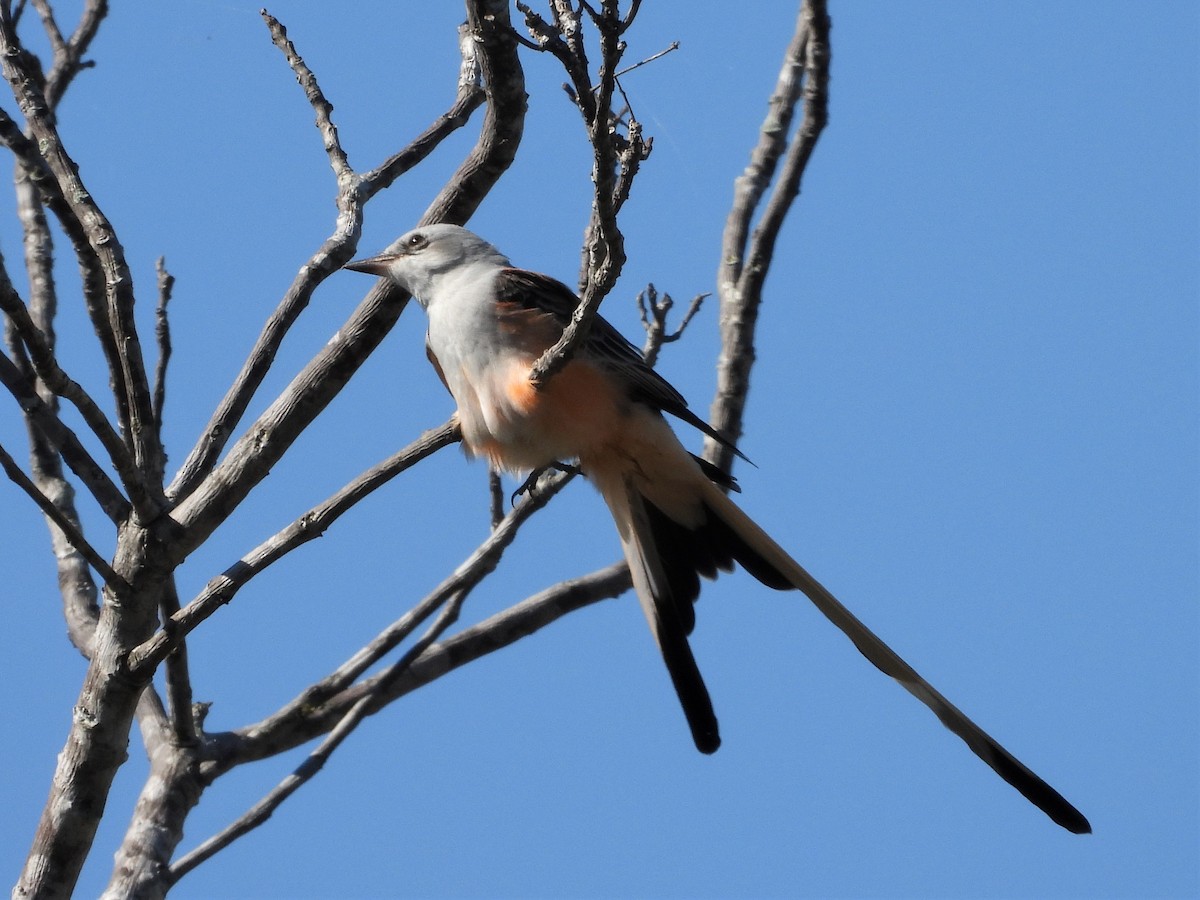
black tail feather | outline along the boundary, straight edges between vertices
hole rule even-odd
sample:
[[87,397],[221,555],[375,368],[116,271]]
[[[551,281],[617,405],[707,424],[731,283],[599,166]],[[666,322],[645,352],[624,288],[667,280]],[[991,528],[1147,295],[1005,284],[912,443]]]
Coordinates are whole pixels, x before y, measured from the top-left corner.
[[692,734],[695,745],[700,752],[710,755],[720,747],[719,727],[710,697],[685,635],[680,631],[667,628],[660,635],[660,649]]

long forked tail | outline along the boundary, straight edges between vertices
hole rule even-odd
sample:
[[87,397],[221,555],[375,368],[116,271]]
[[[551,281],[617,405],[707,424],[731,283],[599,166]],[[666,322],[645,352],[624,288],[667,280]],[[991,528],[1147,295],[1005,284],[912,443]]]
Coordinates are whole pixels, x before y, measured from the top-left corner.
[[705,494],[705,505],[710,513],[728,529],[729,547],[734,558],[763,582],[773,587],[793,587],[805,593],[822,613],[850,638],[863,655],[879,669],[893,678],[934,712],[943,724],[966,743],[970,749],[1005,780],[1059,825],[1076,834],[1091,833],[1090,823],[1076,808],[958,709],[858,619],[772,539],[735,504],[715,486]]

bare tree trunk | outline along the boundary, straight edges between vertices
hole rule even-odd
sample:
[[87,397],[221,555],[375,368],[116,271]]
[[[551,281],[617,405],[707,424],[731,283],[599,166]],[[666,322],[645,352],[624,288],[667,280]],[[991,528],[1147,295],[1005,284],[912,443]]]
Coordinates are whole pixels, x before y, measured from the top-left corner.
[[168,877],[171,860],[182,837],[184,822],[201,797],[205,785],[199,775],[200,752],[197,744],[179,744],[168,725],[165,712],[150,693],[144,693],[142,703],[153,707],[142,718],[142,737],[150,763],[150,770],[136,805],[131,824],[117,853],[110,883],[103,897],[110,898],[159,898],[165,896],[171,882]]

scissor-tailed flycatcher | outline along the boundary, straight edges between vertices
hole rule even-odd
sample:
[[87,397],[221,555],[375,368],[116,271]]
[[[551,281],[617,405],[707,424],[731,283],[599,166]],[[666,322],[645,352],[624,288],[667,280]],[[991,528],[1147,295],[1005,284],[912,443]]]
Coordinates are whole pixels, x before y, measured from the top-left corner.
[[464,447],[470,456],[484,456],[496,467],[516,474],[573,458],[600,492],[614,518],[637,595],[674,684],[699,751],[712,754],[721,743],[712,704],[687,640],[694,625],[700,575],[710,578],[738,563],[768,587],[800,590],[849,637],[866,658],[924,703],[988,765],[1061,826],[1077,834],[1092,831],[1086,817],[956,708],[855,617],[724,494],[731,480],[684,448],[662,416],[665,411],[732,447],[688,408],[681,394],[644,362],[639,351],[602,318],[596,317],[586,342],[562,370],[537,389],[529,381],[531,366],[560,336],[579,300],[572,290],[548,276],[516,268],[494,247],[462,227],[442,224],[419,228],[402,237],[395,252],[347,264],[353,270],[388,277],[419,300],[428,313],[427,355],[456,402]]

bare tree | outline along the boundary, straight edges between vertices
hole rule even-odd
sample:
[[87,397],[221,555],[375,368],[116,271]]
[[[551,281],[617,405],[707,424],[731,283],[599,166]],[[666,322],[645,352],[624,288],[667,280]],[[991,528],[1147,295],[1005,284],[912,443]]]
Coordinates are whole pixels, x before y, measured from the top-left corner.
[[[551,0],[543,14],[517,2],[521,23],[513,25],[507,0],[466,0],[455,102],[405,147],[366,172],[351,168],[332,118],[332,106],[279,21],[263,12],[266,27],[311,104],[337,188],[337,211],[328,236],[302,264],[196,443],[169,480],[162,437],[171,336],[167,311],[174,281],[160,262],[154,298],[136,297],[118,228],[81,176],[58,126],[59,102],[81,71],[108,10],[106,0],[89,0],[70,30],[48,0],[0,4],[0,61],[18,112],[0,111],[0,140],[11,154],[29,292],[21,296],[0,259],[0,309],[4,313],[6,353],[0,355],[0,379],[27,425],[29,461],[0,446],[0,465],[46,517],[70,639],[89,661],[67,738],[15,897],[69,896],[88,853],[135,721],[151,766],[112,875],[107,896],[162,897],[178,879],[256,826],[316,772],[362,719],[453,669],[510,644],[573,610],[627,590],[629,573],[620,564],[563,582],[469,628],[451,632],[464,598],[487,578],[525,523],[547,505],[571,475],[557,472],[509,510],[494,485],[494,531],[438,587],[324,678],[296,689],[295,698],[262,720],[219,734],[204,731],[204,706],[193,703],[186,638],[255,577],[325,530],[381,485],[459,439],[453,420],[375,465],[209,580],[202,592],[184,601],[177,595],[175,573],[269,474],[365,361],[399,318],[408,299],[386,281],[376,284],[333,338],[252,422],[245,419],[282,342],[322,282],[355,255],[366,206],[456,131],[476,121],[477,141],[420,221],[465,223],[511,163],[520,145],[527,98],[519,48],[551,55],[562,66],[592,152],[593,201],[583,240],[579,310],[560,341],[535,367],[535,380],[549,379],[574,350],[626,261],[618,216],[652,147],[621,88],[625,32],[634,25],[640,2]],[[740,178],[725,233],[718,278],[723,343],[712,423],[731,439],[739,436],[753,358],[755,317],[777,235],[824,122],[829,51],[827,18],[822,0],[804,0],[751,164]],[[315,740],[319,743],[299,768],[225,829],[179,856],[184,822],[206,788],[228,772]],[[56,347],[55,315],[62,298],[55,275],[54,228],[62,231],[81,276],[81,298],[108,370],[108,387],[76,381]],[[79,488],[90,494],[109,521],[111,557],[84,533],[74,499]],[[649,289],[646,357],[679,335],[666,322],[671,301]],[[157,304],[155,348],[147,347],[133,316],[136,302]],[[30,33],[39,30],[51,49],[45,59],[29,50]],[[732,459],[713,443],[708,459],[727,470]],[[382,672],[364,674],[392,656]],[[161,669],[163,692],[151,682]]]

